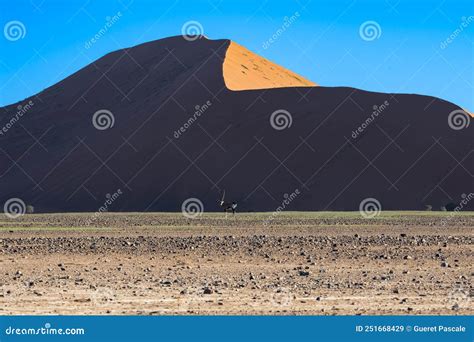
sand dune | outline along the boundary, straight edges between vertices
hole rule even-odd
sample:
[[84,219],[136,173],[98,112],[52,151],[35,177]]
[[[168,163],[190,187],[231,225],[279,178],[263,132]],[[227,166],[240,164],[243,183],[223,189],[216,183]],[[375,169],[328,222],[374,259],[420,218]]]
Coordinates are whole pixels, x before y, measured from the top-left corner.
[[[228,40],[198,39],[190,42],[179,36],[151,42],[110,53],[74,74],[31,98],[0,109],[0,127],[9,128],[0,135],[0,206],[12,198],[20,198],[39,212],[97,211],[109,197],[120,189],[122,194],[110,205],[109,211],[179,211],[184,200],[194,197],[202,201],[205,211],[221,210],[217,202],[225,188],[228,201],[238,200],[238,211],[274,211],[291,194],[298,190],[300,194],[284,210],[358,210],[363,198],[377,198],[384,210],[423,209],[429,204],[436,210],[449,203],[460,203],[462,194],[471,193],[472,176],[467,172],[474,162],[472,124],[461,130],[454,130],[448,124],[449,113],[461,109],[454,104],[428,96],[368,92],[352,88],[328,87],[296,88],[297,79],[310,87],[309,82],[249,52]],[[94,113],[105,109],[114,116],[109,128],[101,130],[94,126]],[[28,101],[35,103],[14,123],[19,105],[25,106]],[[252,87],[283,87],[261,90],[232,91],[228,89],[248,89]],[[470,201],[464,209],[473,208],[474,201]],[[276,120],[275,112],[283,115]]]
[[237,90],[265,89],[270,88],[295,87],[307,87],[316,86],[318,85],[295,73],[280,66],[250,51],[244,47],[232,41],[227,49],[223,66],[224,81],[228,89],[236,91]]

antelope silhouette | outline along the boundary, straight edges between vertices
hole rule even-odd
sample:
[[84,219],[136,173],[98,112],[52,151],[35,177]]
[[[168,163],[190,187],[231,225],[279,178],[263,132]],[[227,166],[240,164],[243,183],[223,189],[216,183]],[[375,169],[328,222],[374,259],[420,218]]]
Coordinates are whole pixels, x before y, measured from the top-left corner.
[[224,201],[225,197],[225,190],[224,190],[222,198],[219,203],[221,207],[227,215],[228,210],[229,211],[232,211],[233,214],[235,214],[237,206],[237,204],[235,201],[231,202],[226,202]]

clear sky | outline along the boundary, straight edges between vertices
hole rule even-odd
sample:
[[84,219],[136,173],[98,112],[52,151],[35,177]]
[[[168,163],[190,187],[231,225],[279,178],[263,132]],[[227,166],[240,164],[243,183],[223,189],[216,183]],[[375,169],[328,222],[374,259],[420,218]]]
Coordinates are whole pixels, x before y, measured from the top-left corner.
[[[182,25],[189,21],[198,21],[209,39],[229,38],[273,61],[306,77],[322,86],[349,86],[375,91],[413,93],[432,95],[448,100],[473,111],[474,105],[474,0],[290,0],[286,1],[232,0],[155,0],[0,0],[0,77],[0,105],[6,105],[26,98],[57,82],[110,51],[169,36],[181,34]],[[89,49],[85,46],[119,11],[121,15]],[[360,26],[369,21],[373,21],[365,32]],[[376,34],[371,36],[371,25]],[[15,23],[20,33],[14,31]]]

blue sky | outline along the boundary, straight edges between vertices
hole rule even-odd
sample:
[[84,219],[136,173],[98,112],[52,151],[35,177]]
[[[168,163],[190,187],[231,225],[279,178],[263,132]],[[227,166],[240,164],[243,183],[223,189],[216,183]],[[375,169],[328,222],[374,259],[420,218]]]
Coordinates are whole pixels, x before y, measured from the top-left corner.
[[[108,52],[148,41],[179,34],[184,23],[193,20],[201,24],[205,35],[212,39],[229,38],[257,53],[296,72],[321,85],[328,86],[350,86],[373,91],[415,93],[435,96],[448,100],[472,111],[474,107],[474,0],[340,0],[299,0],[277,1],[237,0],[233,1],[209,0],[178,1],[126,0],[30,0],[0,0],[0,84],[0,105],[6,105],[26,98],[57,82]],[[84,45],[119,11],[121,16],[89,50]],[[22,39],[4,31],[11,21],[19,21],[24,27]],[[361,25],[371,20],[377,24],[375,39],[360,33]],[[294,18],[283,32],[278,31],[284,24],[285,18]],[[272,36],[277,38],[270,44],[265,44]]]

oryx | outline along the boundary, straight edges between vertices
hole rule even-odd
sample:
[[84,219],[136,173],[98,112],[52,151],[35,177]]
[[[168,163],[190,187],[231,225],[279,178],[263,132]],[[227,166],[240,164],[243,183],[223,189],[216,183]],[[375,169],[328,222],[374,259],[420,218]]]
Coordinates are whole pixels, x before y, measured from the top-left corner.
[[228,210],[229,211],[232,211],[233,214],[235,214],[237,206],[237,204],[235,201],[231,202],[226,202],[224,201],[225,195],[225,190],[224,190],[222,198],[219,203],[221,207],[227,215]]

